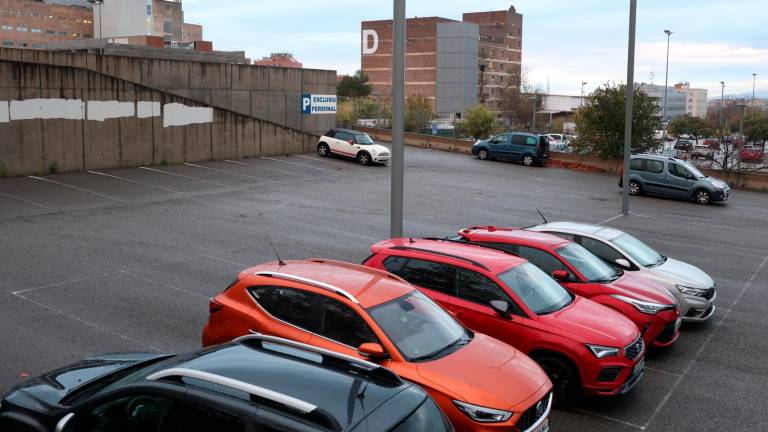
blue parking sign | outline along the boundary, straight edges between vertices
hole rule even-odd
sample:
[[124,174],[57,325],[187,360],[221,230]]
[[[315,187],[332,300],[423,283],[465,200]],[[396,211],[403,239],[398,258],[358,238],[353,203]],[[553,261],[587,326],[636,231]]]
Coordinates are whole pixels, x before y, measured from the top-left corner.
[[311,105],[312,107],[311,99],[311,95],[309,94],[302,94],[301,109],[302,114],[311,114]]

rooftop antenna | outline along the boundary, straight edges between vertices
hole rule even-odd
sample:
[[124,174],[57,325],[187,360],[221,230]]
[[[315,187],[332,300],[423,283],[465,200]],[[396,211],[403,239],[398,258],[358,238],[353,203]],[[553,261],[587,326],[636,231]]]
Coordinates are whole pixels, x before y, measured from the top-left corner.
[[269,235],[267,235],[267,239],[269,243],[272,248],[274,253],[277,257],[279,266],[285,266],[286,264],[281,258]]
[[545,224],[549,222],[547,220],[544,216],[541,211],[537,208],[537,211],[544,222]]

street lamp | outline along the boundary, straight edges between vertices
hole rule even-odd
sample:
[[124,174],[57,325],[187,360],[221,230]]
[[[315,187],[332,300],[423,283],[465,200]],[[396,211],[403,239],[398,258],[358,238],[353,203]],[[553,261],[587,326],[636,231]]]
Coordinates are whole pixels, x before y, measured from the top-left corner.
[[393,0],[393,27],[392,70],[392,126],[391,130],[392,142],[391,175],[391,203],[390,234],[392,238],[402,237],[403,231],[403,206],[404,184],[404,125],[405,117],[404,113],[405,97],[405,64],[406,42],[406,0]]
[[719,116],[720,117],[719,121],[720,131],[720,135],[722,139],[723,135],[723,128],[724,130],[723,121],[724,99],[724,93],[725,83],[726,82],[722,81],[720,82],[722,87],[721,92],[721,100]]
[[757,73],[753,73],[753,90],[752,94],[751,113],[751,118],[754,119],[755,105],[755,89],[756,79]]
[[667,96],[668,82],[669,60],[670,37],[673,32],[669,30],[664,30],[664,32],[667,36],[668,40],[667,43],[666,66],[665,80],[664,95],[663,118],[665,121],[667,118]]
[[633,116],[635,51],[636,29],[636,20],[637,0],[630,0],[629,30],[628,47],[626,97],[623,165],[623,175],[622,182],[623,186],[622,201],[622,214],[627,217],[630,211],[629,204],[629,177],[631,158],[631,151]]
[[530,99],[532,103],[532,113],[531,128],[530,130],[532,134],[535,130],[535,119],[536,111],[537,97],[538,96],[534,95],[530,97]]
[[581,105],[583,108],[584,92],[584,87],[587,83],[586,81],[582,81],[581,84]]

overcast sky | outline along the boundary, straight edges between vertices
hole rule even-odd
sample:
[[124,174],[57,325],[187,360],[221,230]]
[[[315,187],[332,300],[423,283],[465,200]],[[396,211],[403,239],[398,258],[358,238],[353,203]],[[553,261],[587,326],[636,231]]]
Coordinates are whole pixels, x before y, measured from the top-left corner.
[[[752,73],[757,73],[757,90],[768,94],[768,0],[638,0],[636,81],[664,84],[666,37],[664,29],[672,29],[669,82],[689,81],[693,87],[708,88],[710,98],[720,94],[720,81],[726,81],[726,94],[752,92]],[[438,16],[460,20],[463,12],[507,9],[511,4],[524,15],[523,42],[523,63],[530,81],[545,90],[549,78],[551,93],[579,95],[581,80],[587,81],[586,92],[607,81],[625,82],[629,0],[519,0],[515,2],[492,0],[409,0],[406,16]],[[360,22],[366,20],[392,18],[392,5],[390,0],[183,0],[187,22],[204,24],[204,38],[213,41],[216,49],[246,51],[247,56],[256,59],[274,52],[291,51],[307,68],[336,69],[340,73],[351,73],[360,68]]]

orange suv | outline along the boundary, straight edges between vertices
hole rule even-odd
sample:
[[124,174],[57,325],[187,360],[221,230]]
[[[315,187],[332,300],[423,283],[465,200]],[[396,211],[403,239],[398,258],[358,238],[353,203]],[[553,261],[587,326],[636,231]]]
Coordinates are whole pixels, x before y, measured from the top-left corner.
[[523,353],[493,338],[468,330],[429,298],[399,277],[380,270],[335,261],[313,260],[266,263],[243,271],[235,282],[210,302],[210,317],[203,333],[203,346],[226,342],[250,332],[282,337],[376,363],[421,386],[432,396],[457,430],[543,432],[549,431],[549,416],[552,400],[551,383],[541,368]]

